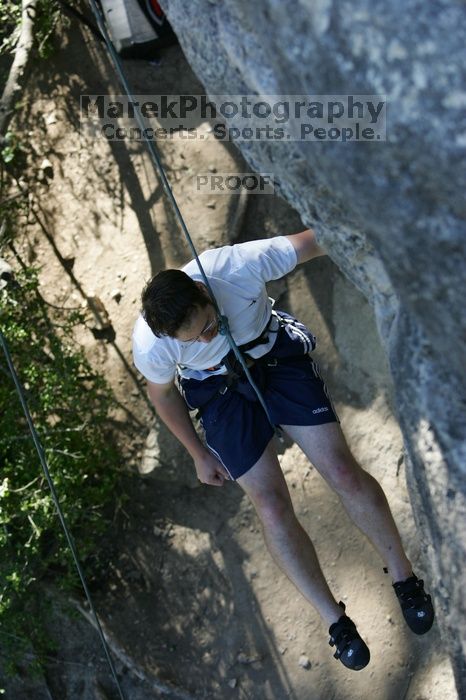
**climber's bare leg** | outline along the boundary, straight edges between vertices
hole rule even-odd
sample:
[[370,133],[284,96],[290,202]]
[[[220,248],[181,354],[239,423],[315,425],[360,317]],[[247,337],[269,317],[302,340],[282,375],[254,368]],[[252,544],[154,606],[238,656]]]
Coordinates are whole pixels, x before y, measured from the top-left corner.
[[399,533],[390,510],[386,497],[379,483],[358,464],[351,453],[338,423],[334,422],[317,426],[282,426],[287,434],[299,445],[310,461],[339,496],[348,514],[379,552],[394,581],[403,580],[412,574],[412,566],[404,550]]
[[253,503],[262,525],[265,541],[272,556],[279,566],[303,595],[316,609],[329,626],[340,618],[342,611],[333,597],[321,570],[313,544],[296,517],[286,483],[274,448],[271,442],[255,465],[237,481]]

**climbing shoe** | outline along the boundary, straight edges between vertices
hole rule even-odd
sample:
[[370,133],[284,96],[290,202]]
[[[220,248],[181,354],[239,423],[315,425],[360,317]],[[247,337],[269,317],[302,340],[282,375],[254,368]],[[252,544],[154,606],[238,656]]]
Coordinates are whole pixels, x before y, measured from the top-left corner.
[[[360,636],[353,621],[344,613],[338,620],[330,626],[329,631],[330,637],[329,644],[336,647],[334,657],[342,662],[344,666],[352,670],[361,670],[369,663],[370,657],[370,653],[368,648]],[[340,601],[339,605],[345,612],[345,607],[344,603]]]
[[401,607],[403,615],[407,624],[414,633],[418,635],[422,635],[429,631],[432,626],[435,614],[431,600],[431,596],[425,593],[423,580],[419,578],[414,574],[403,581],[395,582],[393,586]]

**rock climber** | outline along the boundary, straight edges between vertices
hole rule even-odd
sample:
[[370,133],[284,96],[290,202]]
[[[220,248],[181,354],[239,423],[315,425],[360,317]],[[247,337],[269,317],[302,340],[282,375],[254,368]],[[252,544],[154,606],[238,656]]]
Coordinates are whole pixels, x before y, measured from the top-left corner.
[[[142,309],[133,333],[134,363],[147,380],[149,397],[161,419],[192,456],[198,479],[205,484],[221,487],[227,479],[236,481],[253,503],[262,526],[265,541],[274,560],[329,626],[330,645],[335,647],[334,656],[350,669],[360,670],[369,664],[370,652],[341,601],[337,603],[322,572],[312,541],[297,519],[273,443],[274,430],[224,335],[219,332],[221,322],[195,259],[180,269],[162,270],[149,281],[142,292]],[[349,516],[376,548],[391,576],[405,621],[415,634],[425,634],[433,625],[434,611],[430,596],[412,569],[380,483],[358,464],[348,448],[326,386],[311,355],[316,340],[307,327],[285,312],[274,309],[266,290],[266,283],[282,277],[299,265],[325,254],[311,228],[298,233],[207,250],[199,256],[221,314],[228,318],[230,331],[248,365],[254,381],[262,392],[272,422],[294,440],[341,500]],[[200,438],[190,418],[190,410],[197,410],[203,434]]]

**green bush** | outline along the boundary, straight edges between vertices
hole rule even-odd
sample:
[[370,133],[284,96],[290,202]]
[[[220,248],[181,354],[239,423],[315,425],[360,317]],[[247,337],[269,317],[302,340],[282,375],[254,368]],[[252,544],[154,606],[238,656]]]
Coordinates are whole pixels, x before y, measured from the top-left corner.
[[[68,20],[56,0],[37,0],[34,16],[34,24],[35,46],[40,57],[47,58],[54,50],[54,43],[55,31],[59,24],[68,24]],[[7,55],[13,53],[19,38],[21,26],[22,0],[0,0],[0,55]],[[74,5],[73,0],[69,4]]]
[[0,55],[6,54],[12,52],[19,38],[21,21],[21,4],[20,0],[0,0]]
[[[109,411],[112,405],[111,393],[103,378],[94,372],[73,337],[76,328],[83,320],[81,310],[59,310],[45,303],[38,290],[37,272],[29,269],[18,274],[15,281],[0,291],[0,328],[6,338],[20,379],[26,391],[29,407],[45,452],[63,511],[88,575],[97,572],[98,559],[95,555],[100,537],[109,525],[117,497],[119,478],[119,456],[110,430]],[[0,348],[0,615],[1,643],[4,650],[9,639],[18,653],[27,649],[39,654],[45,647],[39,610],[45,613],[40,599],[43,581],[50,576],[61,590],[70,591],[79,585],[68,547],[3,354]],[[25,640],[23,647],[18,646],[18,638]]]

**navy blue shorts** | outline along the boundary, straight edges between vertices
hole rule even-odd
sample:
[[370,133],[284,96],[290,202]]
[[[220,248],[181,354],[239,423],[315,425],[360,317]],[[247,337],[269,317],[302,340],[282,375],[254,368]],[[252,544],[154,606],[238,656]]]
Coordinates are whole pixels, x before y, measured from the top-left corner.
[[[338,421],[327,389],[321,377],[317,365],[308,354],[315,348],[315,338],[305,326],[288,314],[281,312],[276,312],[281,320],[276,340],[271,350],[257,361],[249,370],[263,396],[274,425],[317,425]],[[258,461],[272,437],[274,432],[260,403],[248,380],[243,376],[230,388],[226,388],[225,375],[215,375],[203,380],[180,378],[180,386],[189,409],[199,409],[201,423],[205,433],[206,445],[225,467],[232,479],[236,479],[244,474]]]

